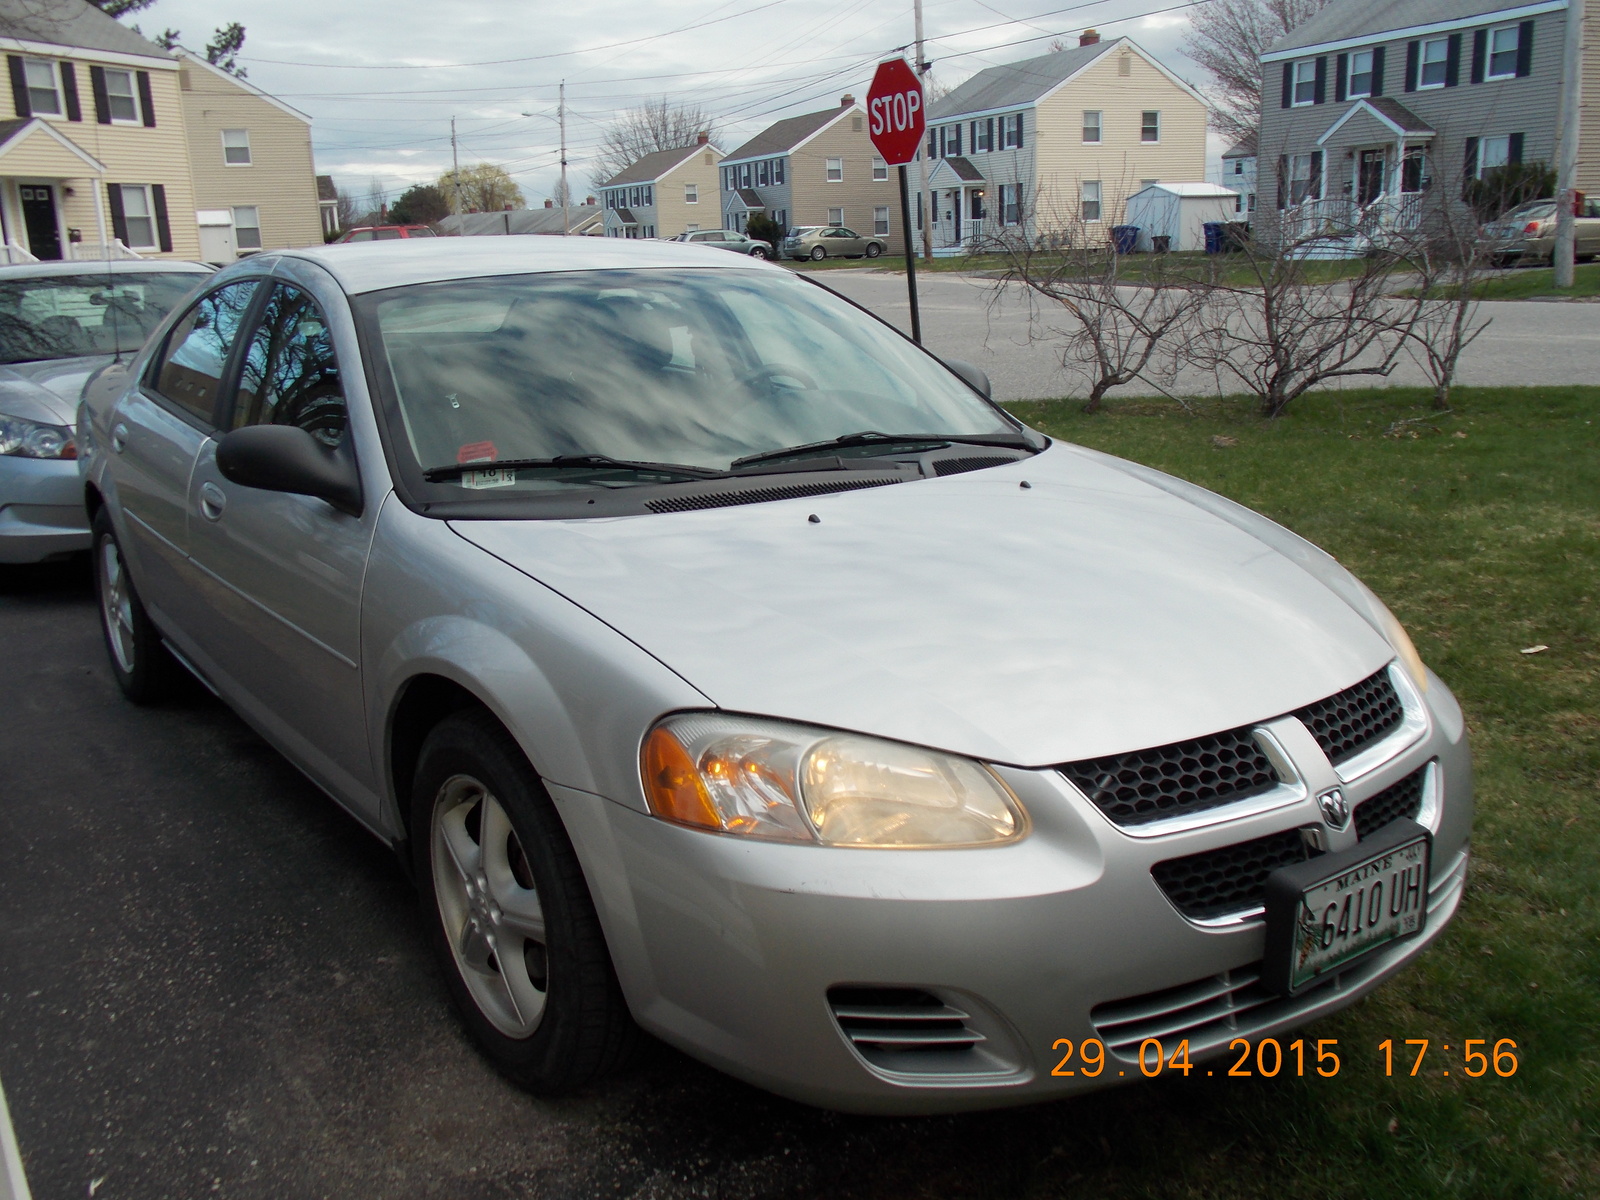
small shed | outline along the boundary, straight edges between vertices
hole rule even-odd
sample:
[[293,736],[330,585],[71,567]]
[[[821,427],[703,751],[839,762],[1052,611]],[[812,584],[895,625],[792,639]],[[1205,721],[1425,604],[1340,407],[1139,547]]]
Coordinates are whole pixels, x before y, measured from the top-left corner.
[[1136,249],[1141,252],[1151,252],[1155,237],[1168,237],[1168,248],[1174,252],[1205,250],[1204,224],[1212,222],[1229,222],[1235,220],[1236,192],[1215,184],[1199,182],[1152,183],[1129,197],[1126,206],[1126,224],[1139,227]]

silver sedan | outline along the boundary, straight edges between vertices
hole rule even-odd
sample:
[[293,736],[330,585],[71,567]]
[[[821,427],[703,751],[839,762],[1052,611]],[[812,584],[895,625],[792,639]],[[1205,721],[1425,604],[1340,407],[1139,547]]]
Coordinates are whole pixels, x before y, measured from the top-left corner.
[[1461,711],[1382,603],[1330,557],[1273,523],[1179,479],[1033,433],[988,401],[981,371],[943,363],[814,282],[758,261],[657,242],[512,238],[516,245],[341,246],[257,256],[224,271],[135,356],[86,389],[80,428],[101,610],[113,670],[133,701],[157,699],[180,669],[191,670],[413,868],[444,977],[468,1031],[500,1071],[542,1095],[572,1090],[617,1067],[643,1029],[747,1081],[816,1104],[863,1112],[934,1112],[1021,1103],[1139,1078],[1141,1062],[1198,1063],[1345,1007],[1417,956],[1456,912],[1467,869],[1472,780]]

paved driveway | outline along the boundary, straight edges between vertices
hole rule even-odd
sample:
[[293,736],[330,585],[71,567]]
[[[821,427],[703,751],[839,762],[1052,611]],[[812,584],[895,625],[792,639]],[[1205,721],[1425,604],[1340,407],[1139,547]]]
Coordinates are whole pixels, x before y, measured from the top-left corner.
[[[1061,370],[1059,352],[1049,340],[1029,342],[1030,322],[1024,296],[1015,288],[998,293],[991,280],[940,272],[918,276],[925,343],[937,354],[975,362],[990,374],[997,400],[1035,399],[1087,394],[1083,382]],[[1492,324],[1465,353],[1458,380],[1463,385],[1509,386],[1590,383],[1600,377],[1600,303],[1499,302],[1484,303],[1482,311]],[[904,329],[910,330],[905,275],[881,270],[835,270],[818,274],[817,279]],[[1212,376],[1194,373],[1179,380],[1184,394],[1213,394],[1218,388]],[[1392,383],[1427,384],[1424,375],[1407,360],[1389,378]],[[1153,391],[1137,385],[1111,392],[1112,397]],[[1358,378],[1350,386],[1370,386],[1372,381]]]

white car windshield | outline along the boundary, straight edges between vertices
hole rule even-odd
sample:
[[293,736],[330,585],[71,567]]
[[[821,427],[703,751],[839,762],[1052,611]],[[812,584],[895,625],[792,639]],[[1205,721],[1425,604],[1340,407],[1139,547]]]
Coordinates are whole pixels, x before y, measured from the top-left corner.
[[[558,273],[447,282],[395,289],[357,299],[367,338],[381,341],[391,433],[419,470],[444,487],[473,486],[446,476],[459,464],[598,456],[635,463],[677,464],[701,473],[725,470],[747,456],[864,433],[1019,438],[1019,427],[914,344],[822,288],[783,272],[674,269]],[[571,487],[580,473],[517,471],[513,490]]]
[[202,279],[200,273],[89,274],[0,280],[0,364],[118,354],[137,350],[169,311]]

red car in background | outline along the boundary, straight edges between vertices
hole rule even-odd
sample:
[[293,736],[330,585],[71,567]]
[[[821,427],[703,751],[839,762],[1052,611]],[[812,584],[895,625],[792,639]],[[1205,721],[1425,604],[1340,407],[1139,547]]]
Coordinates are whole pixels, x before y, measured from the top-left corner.
[[336,240],[337,243],[416,238],[431,238],[437,236],[433,229],[424,224],[406,224],[357,227],[346,231]]

